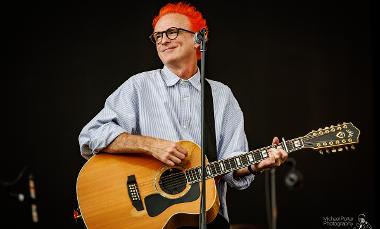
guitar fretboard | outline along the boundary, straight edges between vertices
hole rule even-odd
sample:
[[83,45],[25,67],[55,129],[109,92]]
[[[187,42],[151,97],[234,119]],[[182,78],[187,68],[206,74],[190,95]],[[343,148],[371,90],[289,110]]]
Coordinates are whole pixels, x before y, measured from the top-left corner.
[[[304,144],[303,137],[299,137],[294,139],[279,143],[278,145],[273,145],[265,147],[251,151],[226,159],[209,163],[206,167],[206,179],[212,178],[246,167],[250,165],[255,164],[265,159],[269,156],[267,151],[271,148],[280,148],[284,149],[288,153],[296,151],[303,148]],[[196,183],[201,181],[202,170],[200,166],[192,168],[185,171],[186,178],[189,183]]]

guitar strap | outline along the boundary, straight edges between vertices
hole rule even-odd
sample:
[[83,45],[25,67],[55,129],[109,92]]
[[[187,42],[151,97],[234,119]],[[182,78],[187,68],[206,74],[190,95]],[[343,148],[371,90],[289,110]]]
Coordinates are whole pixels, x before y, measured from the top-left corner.
[[215,161],[217,160],[216,139],[215,129],[214,110],[212,92],[210,83],[206,80],[204,81],[206,82],[204,86],[205,92],[205,144],[205,148],[204,146],[205,153],[209,162]]

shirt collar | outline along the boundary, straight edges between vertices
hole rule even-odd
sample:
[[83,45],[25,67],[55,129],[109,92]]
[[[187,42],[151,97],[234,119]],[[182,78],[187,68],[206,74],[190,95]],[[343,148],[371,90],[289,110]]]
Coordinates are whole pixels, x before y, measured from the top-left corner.
[[[181,80],[181,78],[176,75],[166,66],[164,66],[164,68],[160,71],[164,74],[161,74],[164,81],[168,87],[175,85],[177,82]],[[197,90],[201,90],[200,79],[200,73],[199,68],[198,68],[196,73],[190,78],[188,80]]]

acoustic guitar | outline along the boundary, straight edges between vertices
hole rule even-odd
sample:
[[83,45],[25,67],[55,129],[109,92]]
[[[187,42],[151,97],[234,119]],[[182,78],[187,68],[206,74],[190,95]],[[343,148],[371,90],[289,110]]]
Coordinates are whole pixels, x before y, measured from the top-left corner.
[[[99,153],[88,160],[83,166],[79,173],[77,180],[77,197],[81,215],[86,226],[90,229],[102,228],[117,229],[166,228],[176,228],[182,226],[198,226],[201,190],[201,151],[198,145],[190,141],[179,141],[180,145],[188,151],[188,155],[181,165],[171,167],[166,165],[153,157],[143,154],[113,154]],[[208,224],[218,215],[219,201],[215,184],[215,178],[219,176],[259,162],[268,157],[268,149],[275,147],[280,147],[289,153],[308,148],[329,153],[351,148],[355,149],[354,144],[358,143],[360,132],[352,123],[344,123],[309,132],[307,135],[293,139],[284,141],[275,146],[272,145],[247,152],[240,155],[206,164],[206,216]]]

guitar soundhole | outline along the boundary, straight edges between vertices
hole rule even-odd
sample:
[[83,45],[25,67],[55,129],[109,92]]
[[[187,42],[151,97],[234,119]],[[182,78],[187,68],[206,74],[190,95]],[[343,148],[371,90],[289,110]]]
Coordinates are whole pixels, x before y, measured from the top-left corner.
[[160,188],[165,192],[169,194],[174,195],[179,193],[183,191],[186,187],[187,181],[184,173],[179,169],[175,168],[173,168],[166,170],[161,176],[159,182]]

